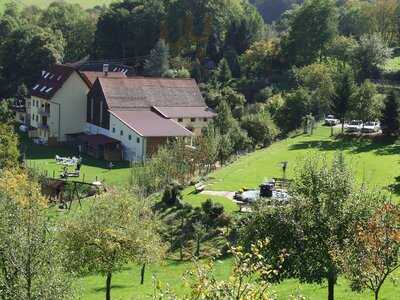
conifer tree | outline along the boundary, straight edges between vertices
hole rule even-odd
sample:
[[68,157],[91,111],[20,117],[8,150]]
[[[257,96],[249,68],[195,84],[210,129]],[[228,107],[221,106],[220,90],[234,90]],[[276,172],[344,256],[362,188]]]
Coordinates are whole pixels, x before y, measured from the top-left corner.
[[169,69],[169,48],[167,44],[166,44],[164,40],[159,40],[155,46],[155,48],[151,50],[149,57],[145,62],[144,69],[146,75],[157,77],[161,77],[165,75]]
[[388,135],[394,135],[399,133],[400,126],[399,111],[399,106],[398,95],[393,90],[387,97],[385,101],[383,111],[382,109],[381,123],[383,134]]

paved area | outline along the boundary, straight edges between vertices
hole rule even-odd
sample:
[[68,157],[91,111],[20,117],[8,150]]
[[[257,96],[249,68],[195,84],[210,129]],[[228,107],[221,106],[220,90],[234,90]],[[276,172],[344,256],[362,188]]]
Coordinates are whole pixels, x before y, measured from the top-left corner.
[[234,200],[234,196],[235,192],[223,191],[213,191],[205,190],[200,193],[201,194],[215,196],[219,196],[227,198],[231,200]]

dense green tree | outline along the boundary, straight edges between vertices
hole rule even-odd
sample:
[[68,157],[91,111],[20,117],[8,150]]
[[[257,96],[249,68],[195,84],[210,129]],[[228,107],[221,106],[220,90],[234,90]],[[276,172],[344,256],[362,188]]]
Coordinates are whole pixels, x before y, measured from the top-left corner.
[[371,35],[364,35],[361,37],[357,47],[355,47],[354,52],[354,62],[358,70],[359,75],[358,76],[360,80],[376,77],[379,73],[379,67],[383,65],[391,56],[391,51],[386,45],[384,41],[376,33]]
[[232,114],[231,110],[229,106],[225,101],[221,101],[218,106],[217,109],[217,115],[214,120],[214,122],[216,126],[220,131],[222,135],[224,135],[228,133],[230,129],[234,127],[237,122],[233,117]]
[[39,26],[50,28],[54,31],[61,31],[65,41],[65,54],[64,59],[68,61],[76,61],[81,59],[90,53],[94,38],[94,35],[96,27],[96,21],[95,17],[86,12],[77,4],[71,4],[64,2],[52,2],[49,6],[42,14],[39,21]]
[[358,43],[354,38],[341,35],[337,36],[333,39],[327,44],[326,53],[327,56],[338,60],[347,63],[351,63],[353,59],[354,55],[354,50],[358,45]]
[[311,98],[309,93],[305,88],[300,88],[284,96],[284,101],[283,105],[279,108],[274,117],[276,123],[281,130],[285,133],[289,132],[300,127],[302,123],[303,117],[307,115],[310,111],[310,106]]
[[362,37],[361,36],[370,32],[371,24],[371,19],[369,15],[370,8],[371,4],[369,1],[347,1],[345,5],[340,7],[339,12],[339,29],[342,34],[346,36],[353,36],[356,38]]
[[228,62],[224,57],[219,63],[216,71],[215,72],[215,79],[220,83],[225,84],[229,84],[229,82],[232,78],[232,73],[229,66]]
[[334,90],[331,96],[332,110],[337,118],[341,121],[342,125],[342,134],[344,130],[344,122],[347,115],[349,111],[349,107],[351,102],[354,95],[355,89],[354,76],[352,71],[349,66],[344,66],[346,67],[341,68],[338,73],[335,79]]
[[381,107],[382,102],[380,97],[377,92],[375,85],[368,80],[365,80],[355,92],[351,102],[349,106],[350,108],[350,113],[355,119],[365,121],[374,121],[379,119],[381,112]]
[[388,135],[398,135],[400,128],[400,114],[399,99],[397,94],[395,91],[391,91],[387,96],[385,101],[380,120],[383,134]]
[[330,0],[307,0],[296,12],[290,22],[290,26],[288,35],[283,44],[284,52],[291,63],[299,66],[311,63],[322,56],[327,43],[337,34],[337,15],[334,1]]
[[19,157],[18,142],[18,138],[11,126],[0,122],[0,170],[8,168],[13,168],[17,166]]
[[10,97],[14,95],[21,84],[25,84],[30,87],[38,78],[42,70],[48,69],[50,65],[63,60],[64,52],[64,40],[60,31],[53,32],[51,29],[28,25],[23,25],[14,30],[3,43],[0,43],[0,61],[2,65],[0,72],[3,79],[0,83],[0,91],[2,95]]
[[252,215],[242,228],[241,238],[242,242],[247,248],[255,241],[262,239],[270,239],[270,245],[262,254],[265,258],[276,256],[282,249],[286,249],[288,256],[283,267],[284,275],[299,278],[302,282],[315,283],[328,282],[328,300],[334,300],[334,288],[341,269],[334,253],[338,246],[342,246],[346,240],[354,238],[352,229],[356,222],[367,219],[375,207],[383,202],[381,193],[372,193],[363,188],[355,188],[353,175],[344,160],[343,156],[339,154],[329,163],[325,157],[309,155],[296,167],[295,174],[289,192],[291,196],[290,201],[286,205],[278,204],[273,206],[260,202],[259,206],[255,207]]
[[326,63],[315,63],[299,68],[294,69],[294,73],[299,85],[307,89],[311,94],[311,113],[319,119],[323,117],[327,113],[329,113],[330,105],[330,98],[333,93],[334,87],[334,83],[336,71],[336,65],[328,62]]
[[112,276],[115,271],[119,270],[128,262],[136,262],[142,264],[146,264],[159,259],[165,253],[158,232],[158,224],[147,202],[134,199],[130,193],[123,192],[118,194],[107,194],[97,197],[90,209],[67,220],[62,228],[62,240],[68,253],[68,261],[71,269],[84,273],[96,271],[106,276],[106,300],[111,300],[111,286]]
[[167,44],[166,44],[164,40],[159,40],[156,45],[154,49],[152,49],[148,58],[145,62],[144,70],[147,75],[157,77],[161,77],[165,75],[168,75],[167,72],[169,69],[169,48]]
[[0,283],[1,299],[8,300],[19,299],[36,300],[34,299],[57,300],[74,299],[71,279],[64,266],[64,251],[56,236],[55,224],[48,219],[47,199],[42,196],[39,185],[22,170],[14,169],[1,172],[0,183]]
[[[155,45],[160,38],[160,33],[161,23],[165,14],[165,7],[163,2],[158,0],[125,0],[112,3],[108,9],[101,15],[97,24],[93,53],[97,58],[126,58],[137,57],[149,54],[150,50],[154,48]],[[132,63],[138,63],[134,59]]]
[[241,123],[241,127],[247,131],[249,137],[251,138],[253,146],[261,145],[261,146],[265,147],[271,144],[274,140],[279,132],[277,128],[272,119],[268,113],[259,113],[257,114],[252,114],[246,115],[242,118]]
[[14,113],[12,109],[13,99],[2,99],[4,100],[0,101],[0,123],[7,124],[8,124],[14,120]]

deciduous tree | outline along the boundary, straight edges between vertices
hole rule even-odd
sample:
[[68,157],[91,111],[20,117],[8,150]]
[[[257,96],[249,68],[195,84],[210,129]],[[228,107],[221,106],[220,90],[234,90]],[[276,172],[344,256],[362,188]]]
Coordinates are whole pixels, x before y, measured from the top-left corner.
[[127,192],[121,193],[108,193],[96,198],[89,210],[82,212],[67,220],[62,228],[62,240],[68,252],[68,258],[70,268],[84,273],[96,271],[100,273],[106,277],[106,300],[111,300],[112,275],[127,263],[132,262],[143,264],[158,260],[164,253],[163,247],[157,231],[157,221],[145,199],[140,201],[134,198]]

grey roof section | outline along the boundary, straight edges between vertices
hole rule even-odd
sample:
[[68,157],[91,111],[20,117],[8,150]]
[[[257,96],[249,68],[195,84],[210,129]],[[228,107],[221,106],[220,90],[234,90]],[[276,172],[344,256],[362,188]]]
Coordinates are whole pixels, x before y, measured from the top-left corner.
[[100,78],[98,79],[106,99],[108,106],[110,110],[119,110],[132,109],[144,107],[150,108],[154,106],[165,107],[207,107],[199,89],[195,81],[191,79],[176,79],[154,78],[132,77],[130,78]]
[[164,116],[168,118],[212,118],[216,116],[216,113],[211,109],[207,107],[162,107],[154,106],[154,109]]
[[114,110],[109,112],[122,122],[140,135],[144,137],[188,137],[193,135],[191,131],[188,130],[175,121],[163,117],[156,113],[149,110],[146,111],[142,110],[137,111],[131,110],[124,110],[122,111]]

